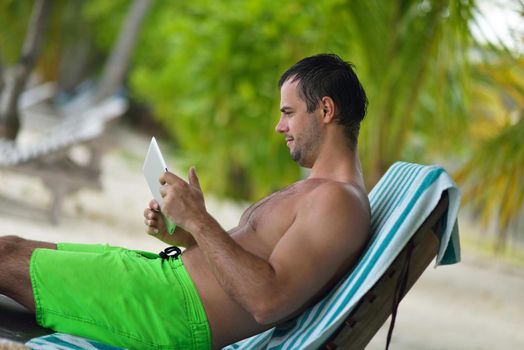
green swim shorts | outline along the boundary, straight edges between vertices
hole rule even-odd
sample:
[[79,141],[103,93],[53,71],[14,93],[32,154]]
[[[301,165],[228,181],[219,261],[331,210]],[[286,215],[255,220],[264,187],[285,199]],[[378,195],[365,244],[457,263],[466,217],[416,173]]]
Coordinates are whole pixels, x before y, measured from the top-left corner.
[[116,346],[135,349],[211,349],[211,335],[205,312],[194,285],[186,271],[181,258],[175,259],[161,259],[158,254],[104,245],[91,245],[62,243],[57,245],[58,249],[36,249],[32,255],[30,263],[30,274],[35,301],[37,322],[42,326],[56,331],[85,337]]

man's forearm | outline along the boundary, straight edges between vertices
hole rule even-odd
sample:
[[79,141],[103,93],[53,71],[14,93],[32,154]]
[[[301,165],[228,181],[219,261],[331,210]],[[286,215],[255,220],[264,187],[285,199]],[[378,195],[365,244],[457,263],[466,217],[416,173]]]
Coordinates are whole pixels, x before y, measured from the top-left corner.
[[206,215],[190,229],[194,238],[205,256],[210,267],[217,280],[224,290],[238,303],[255,317],[266,312],[268,302],[274,300],[276,275],[274,270],[268,262],[245,250],[232,239],[210,215]]
[[166,243],[187,248],[188,248],[196,244],[196,242],[191,234],[186,231],[182,228],[178,226],[177,226],[174,231],[172,235],[167,235],[166,234],[165,239],[160,239]]

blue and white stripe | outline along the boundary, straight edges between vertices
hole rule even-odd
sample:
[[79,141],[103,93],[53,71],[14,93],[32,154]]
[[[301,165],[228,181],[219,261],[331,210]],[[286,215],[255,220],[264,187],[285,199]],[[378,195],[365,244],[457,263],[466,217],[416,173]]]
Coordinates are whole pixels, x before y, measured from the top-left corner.
[[67,334],[59,333],[55,333],[50,335],[40,337],[32,339],[28,342],[25,345],[31,349],[36,350],[119,350],[120,348],[107,345],[88,339]]

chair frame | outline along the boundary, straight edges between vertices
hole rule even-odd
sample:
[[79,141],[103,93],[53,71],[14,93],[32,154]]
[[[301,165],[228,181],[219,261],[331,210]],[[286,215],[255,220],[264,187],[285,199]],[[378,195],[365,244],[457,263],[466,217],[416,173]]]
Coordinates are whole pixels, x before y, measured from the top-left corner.
[[[437,254],[439,245],[439,239],[442,227],[441,222],[447,212],[449,202],[448,193],[444,192],[435,208],[381,277],[359,302],[336,332],[322,345],[321,349],[329,350],[340,349],[364,349],[383,324],[392,313],[392,311],[408,292]],[[407,288],[400,292],[400,299],[395,303],[395,295],[404,277]],[[409,273],[403,277],[402,272],[405,267],[409,263]]]

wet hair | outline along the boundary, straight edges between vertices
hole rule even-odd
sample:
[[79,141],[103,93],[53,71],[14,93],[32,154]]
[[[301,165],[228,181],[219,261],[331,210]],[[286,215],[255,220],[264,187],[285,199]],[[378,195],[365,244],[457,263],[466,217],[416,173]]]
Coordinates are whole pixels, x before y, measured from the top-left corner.
[[334,54],[319,54],[301,60],[286,71],[281,77],[278,84],[280,88],[287,81],[293,82],[298,81],[299,96],[306,102],[308,112],[311,113],[317,109],[323,97],[328,96],[335,102],[335,115],[334,119],[337,124],[343,125],[351,148],[356,146],[361,122],[365,116],[368,102],[365,92],[353,69],[354,67],[351,63],[343,61],[340,57]]

